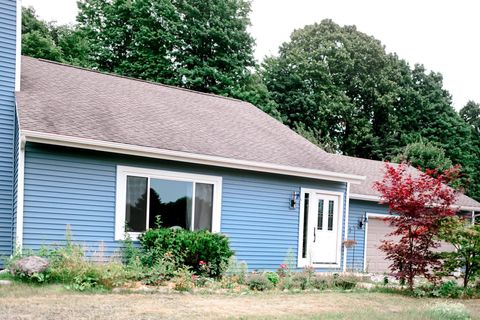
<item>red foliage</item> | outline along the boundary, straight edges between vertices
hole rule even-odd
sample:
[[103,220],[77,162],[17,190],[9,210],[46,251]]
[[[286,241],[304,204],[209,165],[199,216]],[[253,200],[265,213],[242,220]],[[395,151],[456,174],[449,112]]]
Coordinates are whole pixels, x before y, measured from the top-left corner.
[[441,267],[441,263],[431,249],[439,247],[439,242],[433,238],[438,232],[439,221],[446,216],[453,216],[456,212],[454,206],[456,198],[455,191],[446,185],[458,176],[459,166],[440,172],[433,170],[429,170],[425,173],[414,172],[406,163],[394,166],[387,163],[385,176],[382,181],[376,182],[374,186],[381,194],[383,203],[387,204],[391,214],[396,214],[395,218],[386,218],[395,229],[389,235],[400,237],[399,241],[384,240],[379,248],[386,253],[388,259],[392,261],[390,268],[392,272],[397,278],[406,280],[410,288],[413,288],[414,276],[423,276],[430,280],[435,280],[434,271]]

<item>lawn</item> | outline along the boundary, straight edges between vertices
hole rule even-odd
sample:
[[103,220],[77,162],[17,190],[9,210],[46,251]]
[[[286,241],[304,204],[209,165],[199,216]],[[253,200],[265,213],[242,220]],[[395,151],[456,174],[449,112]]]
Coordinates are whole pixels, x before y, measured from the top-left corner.
[[[150,293],[80,293],[66,290],[62,287],[53,285],[41,287],[36,287],[16,284],[9,287],[0,287],[0,320],[17,319],[137,319],[267,319],[433,319],[448,319],[431,316],[431,306],[446,300],[434,299],[418,299],[392,294],[361,291],[351,292],[325,291],[321,292],[285,293],[274,292],[241,294],[237,293],[215,294],[190,294],[174,293],[170,294]],[[457,300],[449,303],[462,303],[474,319],[480,319],[480,300]]]

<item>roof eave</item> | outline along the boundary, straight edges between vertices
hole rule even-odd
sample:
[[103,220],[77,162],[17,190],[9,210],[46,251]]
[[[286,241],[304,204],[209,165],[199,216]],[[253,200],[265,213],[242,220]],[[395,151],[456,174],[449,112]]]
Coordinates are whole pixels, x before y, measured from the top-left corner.
[[[372,195],[368,195],[352,193],[350,195],[350,199],[367,201],[376,202],[380,202],[381,198],[380,196]],[[462,211],[480,211],[480,207],[469,206],[459,205],[455,205],[455,208],[457,208]]]
[[274,164],[245,160],[241,160],[215,156],[163,149],[91,139],[26,130],[20,130],[20,135],[23,141],[85,149],[138,156],[206,165],[229,168],[294,176],[324,180],[358,184],[365,180],[364,176],[320,170]]

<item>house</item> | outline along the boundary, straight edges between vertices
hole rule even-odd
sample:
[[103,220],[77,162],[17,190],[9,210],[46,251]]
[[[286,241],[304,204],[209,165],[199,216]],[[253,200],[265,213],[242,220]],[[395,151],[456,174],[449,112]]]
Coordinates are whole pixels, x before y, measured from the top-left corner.
[[[246,261],[250,269],[276,269],[290,253],[294,254],[298,267],[313,265],[318,271],[335,271],[366,268],[365,260],[370,251],[363,244],[372,238],[367,230],[376,213],[387,214],[386,208],[378,203],[378,196],[372,189],[371,182],[381,178],[384,164],[380,162],[328,154],[249,103],[237,100],[20,56],[19,51],[19,7],[14,0],[0,0],[0,42],[0,176],[0,255],[10,255],[15,248],[37,250],[43,245],[64,243],[66,229],[70,228],[73,240],[106,256],[114,254],[127,234],[134,238],[160,220],[165,227],[178,226],[191,229],[206,229],[227,234],[238,259]],[[462,195],[458,204],[465,210],[480,211],[480,203]],[[357,244],[347,249],[342,242],[347,239],[355,239]]]

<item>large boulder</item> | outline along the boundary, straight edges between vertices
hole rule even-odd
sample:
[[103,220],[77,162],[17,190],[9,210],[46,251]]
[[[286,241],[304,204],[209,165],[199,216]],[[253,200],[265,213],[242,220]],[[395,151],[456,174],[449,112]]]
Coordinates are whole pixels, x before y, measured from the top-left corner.
[[10,271],[12,275],[22,275],[31,276],[36,273],[40,273],[46,270],[49,265],[49,261],[45,258],[37,256],[30,256],[28,257],[22,258],[18,260],[11,266]]

